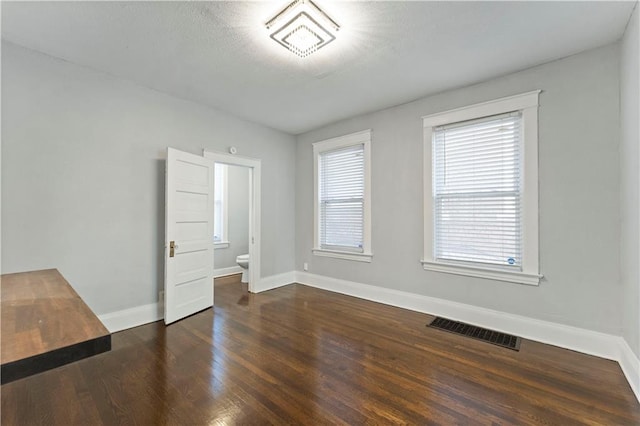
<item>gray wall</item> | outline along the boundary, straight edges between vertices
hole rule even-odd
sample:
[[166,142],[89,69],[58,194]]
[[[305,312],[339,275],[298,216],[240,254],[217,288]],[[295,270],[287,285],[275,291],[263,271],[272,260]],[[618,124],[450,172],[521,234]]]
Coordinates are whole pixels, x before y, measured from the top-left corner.
[[[298,136],[296,178],[296,267],[301,271],[303,262],[309,262],[309,272],[337,278],[405,291],[614,334],[621,334],[619,259],[619,95],[618,45],[611,45],[472,86],[450,91],[396,107],[339,122]],[[423,251],[422,116],[541,88],[539,116],[540,244],[540,266],[545,278],[537,287],[424,271],[420,263]],[[373,262],[369,264],[315,256],[311,254],[313,234],[312,142],[363,130],[372,128],[372,224]]]
[[203,149],[224,151],[233,144],[241,155],[262,159],[262,277],[294,270],[294,212],[295,139],[291,136],[194,103],[182,100],[82,67],[2,42],[2,273],[57,267],[97,314],[101,314],[155,302],[163,285],[164,195],[165,149],[169,146],[201,155]]
[[640,192],[640,142],[639,119],[640,115],[639,100],[640,93],[639,80],[640,71],[639,62],[639,41],[638,10],[637,6],[624,36],[621,51],[621,79],[620,83],[621,103],[621,119],[620,176],[621,192],[620,196],[621,214],[621,274],[623,289],[622,298],[623,314],[623,335],[636,355],[640,358],[640,208],[639,204]]
[[249,201],[250,195],[249,168],[240,166],[228,165],[228,236],[229,246],[225,248],[219,248],[215,250],[214,263],[216,269],[237,266],[236,257],[243,254],[248,254],[249,250],[248,240],[249,238]]

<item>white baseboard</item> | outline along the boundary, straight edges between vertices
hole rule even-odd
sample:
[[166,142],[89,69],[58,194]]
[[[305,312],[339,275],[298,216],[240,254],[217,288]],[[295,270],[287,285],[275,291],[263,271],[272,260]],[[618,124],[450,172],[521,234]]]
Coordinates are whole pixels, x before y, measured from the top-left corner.
[[[299,271],[292,271],[261,278],[254,288],[254,294],[297,282],[301,284],[419,312],[440,316],[520,336],[524,338],[616,361],[620,364],[622,370],[636,397],[640,402],[640,360],[622,337],[502,312],[432,297],[318,275]],[[98,316],[107,328],[112,333],[163,319],[162,304],[154,303]]]
[[[142,325],[160,320],[164,318],[164,313],[162,304],[158,303],[153,303],[97,316],[111,333],[124,330]],[[284,273],[261,278],[254,289],[254,293],[257,293],[290,284],[295,283],[295,272],[292,271]],[[216,272],[222,271],[223,276],[242,272],[242,268],[238,266],[236,270],[234,266],[214,271]]]
[[635,355],[625,340],[621,337],[589,330],[502,312],[446,300],[375,286],[297,271],[296,282],[318,288],[415,311],[448,318],[520,336],[524,338],[616,361],[620,364],[622,370],[636,397],[640,403],[640,360]]
[[640,403],[640,360],[632,350],[626,341],[620,336],[619,349],[620,347],[620,352],[618,361],[622,370],[634,393]]
[[106,314],[100,315],[98,317],[108,330],[112,333],[135,327],[160,320],[160,319],[164,318],[164,314],[161,303],[153,303]]
[[243,272],[243,268],[240,268],[242,267],[236,265],[231,267],[216,269],[214,271],[214,278],[237,274]]
[[617,361],[619,355],[618,337],[603,333],[502,312],[437,298],[317,275],[304,272],[296,272],[297,282],[319,288],[394,306],[460,321],[523,337],[529,339]]
[[258,293],[269,290],[286,285],[291,284],[296,282],[296,271],[291,271],[283,273],[266,277],[262,277],[255,286],[254,284],[253,293]]

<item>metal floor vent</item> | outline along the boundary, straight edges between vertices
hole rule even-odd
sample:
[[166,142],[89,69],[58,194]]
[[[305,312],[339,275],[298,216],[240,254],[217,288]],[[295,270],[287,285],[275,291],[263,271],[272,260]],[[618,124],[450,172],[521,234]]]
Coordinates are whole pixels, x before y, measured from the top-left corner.
[[519,351],[520,343],[520,337],[515,336],[455,321],[440,317],[436,317],[428,326],[449,332],[462,335],[483,341],[512,350]]

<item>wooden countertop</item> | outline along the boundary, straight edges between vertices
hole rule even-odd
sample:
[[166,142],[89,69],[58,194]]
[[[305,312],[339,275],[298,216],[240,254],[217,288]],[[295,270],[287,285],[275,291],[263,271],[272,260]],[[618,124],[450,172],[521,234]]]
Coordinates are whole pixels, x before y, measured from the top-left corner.
[[109,335],[110,333],[57,269],[44,270],[1,275],[1,350],[0,359],[2,365]]

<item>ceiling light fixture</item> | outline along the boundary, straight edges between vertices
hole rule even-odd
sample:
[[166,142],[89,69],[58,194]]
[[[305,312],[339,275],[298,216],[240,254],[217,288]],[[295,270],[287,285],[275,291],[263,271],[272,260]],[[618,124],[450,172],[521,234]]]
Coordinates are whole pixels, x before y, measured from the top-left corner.
[[266,23],[266,27],[270,32],[270,37],[275,41],[300,57],[306,57],[335,40],[340,26],[324,12],[311,0],[295,0]]

